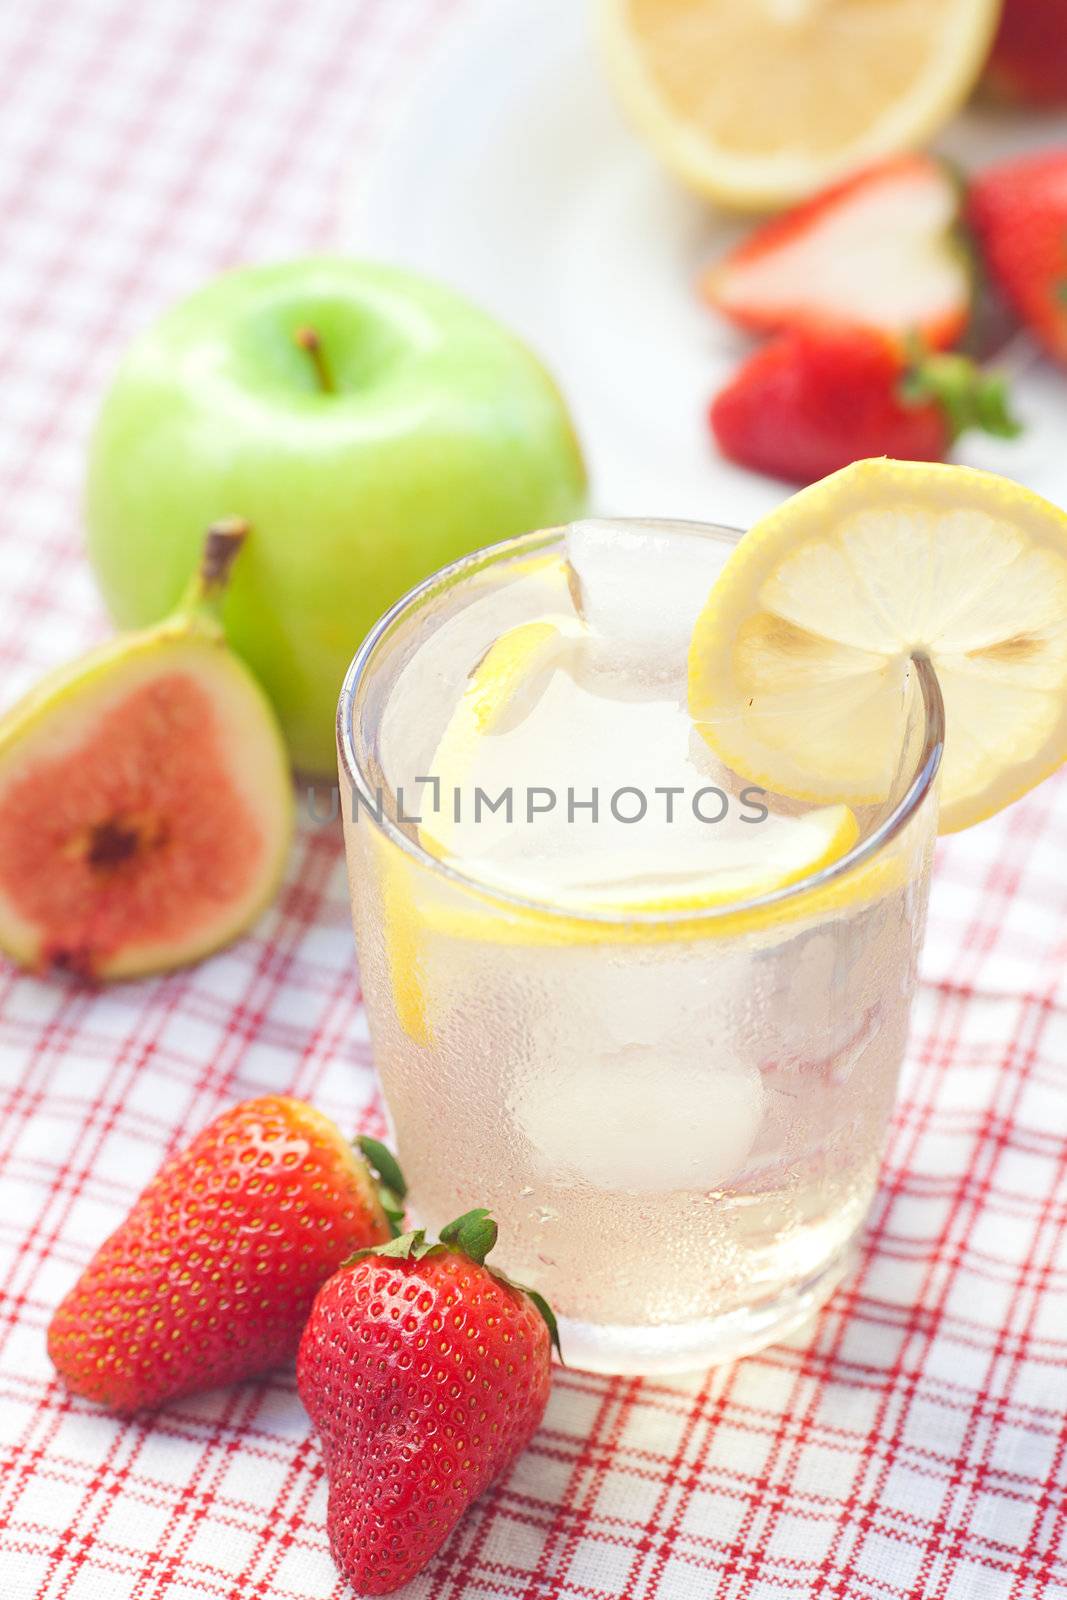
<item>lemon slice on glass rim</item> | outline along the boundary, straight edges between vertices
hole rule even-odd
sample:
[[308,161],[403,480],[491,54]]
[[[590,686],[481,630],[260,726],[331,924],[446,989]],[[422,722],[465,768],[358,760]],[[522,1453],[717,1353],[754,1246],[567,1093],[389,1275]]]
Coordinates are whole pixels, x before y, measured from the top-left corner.
[[704,0],[596,0],[604,61],[623,106],[666,165],[686,184],[712,198],[743,209],[773,206],[796,201],[857,166],[920,145],[960,107],[983,69],[999,15],[998,0]]
[[735,772],[781,794],[815,802],[878,803],[888,796],[901,749],[900,684],[913,657],[931,662],[943,695],[947,731],[941,781],[941,832],[953,832],[990,816],[1032,788],[1067,760],[1067,515],[1017,483],[967,467],[877,459],[856,463],[794,496],[746,533],[727,562],[694,629],[689,654],[689,709],[708,746]]

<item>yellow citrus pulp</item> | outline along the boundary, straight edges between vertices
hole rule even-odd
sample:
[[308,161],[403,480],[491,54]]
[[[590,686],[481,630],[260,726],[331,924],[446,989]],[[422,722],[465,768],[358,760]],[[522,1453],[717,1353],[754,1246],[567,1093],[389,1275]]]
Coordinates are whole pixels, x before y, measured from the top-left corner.
[[997,0],[705,0],[598,0],[598,21],[605,64],[625,109],[666,165],[694,190],[744,210],[776,206],[802,199],[850,169],[921,144],[959,109],[981,73],[1000,12]]

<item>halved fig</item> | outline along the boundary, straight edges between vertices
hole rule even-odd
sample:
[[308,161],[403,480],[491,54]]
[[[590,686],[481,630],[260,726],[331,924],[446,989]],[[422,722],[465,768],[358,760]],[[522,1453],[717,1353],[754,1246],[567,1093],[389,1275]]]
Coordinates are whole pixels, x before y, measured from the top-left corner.
[[28,968],[62,967],[94,980],[131,977],[175,967],[202,957],[240,934],[274,894],[282,872],[293,828],[293,791],[288,762],[275,714],[255,678],[227,647],[218,609],[230,567],[248,530],[235,518],[209,530],[200,569],[175,615],[150,629],[120,636],[46,678],[0,722],[0,949]]

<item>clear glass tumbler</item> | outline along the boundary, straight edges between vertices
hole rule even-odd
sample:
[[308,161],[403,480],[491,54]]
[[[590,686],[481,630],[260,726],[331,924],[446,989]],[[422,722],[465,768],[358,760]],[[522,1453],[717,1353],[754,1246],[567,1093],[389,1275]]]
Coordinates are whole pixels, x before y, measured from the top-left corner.
[[[341,796],[355,931],[374,1055],[415,1217],[432,1230],[474,1205],[489,1206],[501,1227],[497,1257],[513,1277],[541,1289],[558,1311],[565,1360],[585,1369],[646,1375],[694,1369],[749,1353],[797,1328],[840,1282],[873,1195],[905,1044],[936,829],[943,712],[935,676],[924,661],[913,663],[898,780],[886,804],[864,817],[860,841],[843,857],[806,879],[742,904],[669,913],[588,912],[495,889],[420,846],[410,782],[429,773],[437,739],[472,666],[501,632],[529,613],[529,585],[513,581],[564,550],[562,530],[510,540],[442,570],[399,602],[365,640],[345,679],[337,718]],[[683,532],[718,542],[724,559],[737,533],[688,524]]]

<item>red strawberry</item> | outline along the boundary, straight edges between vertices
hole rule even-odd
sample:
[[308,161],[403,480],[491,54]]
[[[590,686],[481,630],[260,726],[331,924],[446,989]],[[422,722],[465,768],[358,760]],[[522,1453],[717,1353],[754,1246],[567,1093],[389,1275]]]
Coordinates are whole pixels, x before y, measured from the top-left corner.
[[358,1594],[386,1594],[415,1576],[442,1545],[468,1507],[526,1446],[542,1419],[549,1395],[555,1324],[546,1302],[483,1265],[498,1230],[486,1211],[478,1209],[442,1230],[440,1244],[428,1245],[421,1231],[358,1255],[322,1287],[300,1344],[297,1375],[299,1393],[321,1437],[329,1483],[328,1526],[333,1559]]
[[961,201],[958,180],[943,163],[927,155],[909,155],[881,162],[832,186],[810,200],[763,225],[701,278],[700,291],[713,306],[742,326],[763,333],[841,324],[867,327],[900,337],[917,334],[933,349],[951,346],[968,321],[972,291],[970,263],[957,231]]
[[895,340],[863,329],[828,329],[787,334],[767,344],[749,358],[711,404],[711,427],[724,454],[749,467],[800,484],[808,484],[858,459],[882,455],[919,460],[941,460],[958,434],[971,425],[1007,437],[1019,430],[1008,414],[1003,380],[980,372],[963,356],[946,354],[924,357],[909,365]]
[[986,71],[986,80],[996,92],[1011,100],[1044,105],[1067,105],[1067,14],[1063,0],[1006,0]]
[[392,1156],[373,1140],[359,1143],[384,1182],[377,1188],[367,1162],[328,1118],[299,1100],[270,1096],[237,1104],[208,1125],[187,1149],[166,1161],[117,1231],[104,1243],[54,1315],[47,1334],[50,1357],[70,1391],[120,1411],[137,1409],[251,1376],[293,1357],[316,1291],[354,1249],[389,1239],[399,1212],[404,1183]]
[[1036,338],[1057,358],[1067,362],[1067,151],[1062,149],[1001,164],[982,173],[971,185],[969,219],[982,247],[991,277]]

